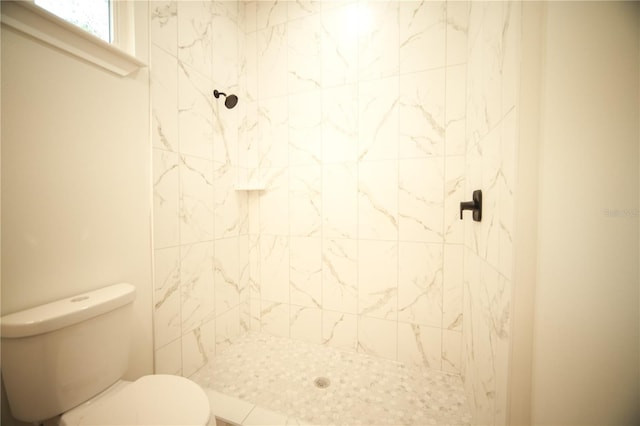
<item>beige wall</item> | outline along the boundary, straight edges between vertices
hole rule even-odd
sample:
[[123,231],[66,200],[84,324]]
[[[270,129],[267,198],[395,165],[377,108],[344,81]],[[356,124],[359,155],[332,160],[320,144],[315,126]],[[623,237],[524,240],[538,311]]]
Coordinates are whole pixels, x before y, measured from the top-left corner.
[[591,2],[562,3],[550,2],[546,9],[546,42],[543,56],[539,185],[539,227],[538,274],[535,304],[532,404],[532,423],[539,424],[637,424],[639,411],[638,315],[638,144],[639,5],[635,3]]
[[133,377],[152,371],[152,343],[151,188],[148,71],[144,68],[131,76],[122,78],[3,26],[2,31],[2,238],[2,315],[120,281],[132,282],[138,289],[135,305],[134,343],[128,376]]

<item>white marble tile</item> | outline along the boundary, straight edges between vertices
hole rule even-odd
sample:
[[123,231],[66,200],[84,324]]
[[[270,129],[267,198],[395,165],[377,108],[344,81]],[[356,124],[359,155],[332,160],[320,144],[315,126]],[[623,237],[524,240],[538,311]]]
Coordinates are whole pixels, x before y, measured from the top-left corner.
[[[321,88],[322,71],[321,64],[321,39],[322,31],[320,14],[315,14],[299,19],[289,21],[287,26],[288,38],[288,93],[297,93]],[[290,6],[297,3],[290,2]]]
[[322,308],[322,240],[318,237],[290,237],[290,271],[289,275],[290,289],[290,303],[301,307],[318,308]]
[[256,24],[258,30],[270,27],[284,23],[287,19],[287,2],[276,0],[268,0],[264,1],[257,1],[256,18]]
[[322,160],[322,90],[313,90],[306,92],[289,96],[289,111],[288,115],[289,135],[289,165],[300,165],[321,164]]
[[513,243],[515,200],[516,170],[517,131],[516,114],[514,110],[503,119],[501,126],[501,156],[502,160],[501,175],[502,179],[499,182],[499,195],[500,199],[499,212],[500,219],[499,236],[499,251],[498,270],[508,279],[512,279],[513,269],[513,252],[514,247]]
[[453,156],[445,158],[444,201],[444,229],[443,231],[445,242],[450,243],[464,243],[464,222],[460,220],[459,211],[460,201],[467,201],[469,196],[465,191],[465,187],[464,164],[465,160],[464,156]]
[[318,344],[322,343],[322,312],[320,308],[297,306],[293,303],[290,308],[290,338]]
[[463,371],[467,393],[473,396],[472,409],[476,418],[483,422],[505,422],[507,375],[511,312],[510,302],[511,298],[511,283],[503,277],[490,265],[467,249],[465,253],[464,339],[463,352]]
[[259,332],[261,329],[262,320],[261,322],[261,299],[250,299],[250,330],[253,332]]
[[213,317],[215,309],[214,300],[213,252],[213,242],[206,242],[181,246],[180,283],[182,323],[182,331],[183,335],[197,327]]
[[244,31],[247,33],[255,32],[257,28],[257,5],[258,1],[255,0],[243,1],[244,9]]
[[324,239],[322,250],[322,306],[325,311],[330,310],[353,314],[357,313],[358,293],[358,266],[357,255],[358,251],[357,240],[347,239]]
[[206,159],[213,160],[213,139],[212,88],[211,81],[205,76],[199,73],[193,68],[180,62],[178,72],[178,111],[180,146],[180,153]]
[[398,197],[399,219],[399,238],[406,241],[439,242],[443,241],[443,212],[444,158],[425,158],[421,159],[404,159],[399,161],[399,193]]
[[495,3],[485,9],[481,38],[482,60],[482,84],[480,87],[482,92],[483,106],[485,110],[488,130],[491,130],[500,120],[502,116],[502,99],[501,95],[502,87],[502,67],[504,60],[503,53],[503,45],[504,41],[503,36],[503,9],[507,3]]
[[[358,75],[360,81],[385,77],[397,74],[399,70],[399,52],[398,48],[399,42],[399,2],[359,1],[357,15],[358,21]],[[422,51],[420,56],[427,56]]]
[[357,316],[341,312],[330,311],[326,309],[322,311],[322,344],[343,350],[354,351],[357,349]]
[[153,300],[154,306],[153,314],[154,318],[154,346],[156,350],[166,345],[181,336],[181,312],[180,289],[180,249],[176,247],[154,250],[154,296]]
[[[468,153],[471,145],[477,144],[478,140],[487,134],[489,130],[489,124],[487,116],[487,110],[485,97],[490,95],[484,93],[483,71],[483,63],[484,59],[480,34],[478,33],[476,42],[469,46],[466,79],[466,131],[467,139],[466,148]],[[474,29],[474,25],[471,25],[474,20],[470,21],[470,31]],[[472,11],[480,8],[472,7]]]
[[321,166],[317,165],[313,166],[302,166],[290,167],[289,200],[289,231],[291,236],[319,236],[321,232],[322,217],[321,194],[321,185],[322,181],[321,170]]
[[241,196],[242,194],[235,191],[235,187],[238,172],[237,168],[227,165],[229,164],[214,163],[214,175],[213,179],[214,185],[213,191],[214,215],[214,234],[215,238],[225,238],[239,235],[243,221],[247,222],[246,197]]
[[398,207],[398,160],[386,160],[382,161],[363,162],[358,165],[358,237],[366,239],[397,240],[399,228]]
[[259,123],[259,115],[258,102],[254,101],[250,101],[245,105],[243,105],[244,111],[244,115],[238,131],[239,142],[238,150],[239,164],[249,170],[257,170],[260,158],[259,149],[260,132]]
[[262,235],[260,238],[261,269],[260,274],[260,289],[262,301],[266,300],[272,302],[289,303],[290,299],[289,283],[290,279],[289,246],[288,237],[278,236]]
[[399,41],[400,69],[401,73],[413,72],[442,67],[445,63],[446,3],[441,1],[420,2],[416,1],[399,2],[399,20],[400,36]]
[[289,213],[288,209],[289,201],[289,170],[286,168],[261,169],[262,176],[260,181],[265,183],[266,189],[259,194],[259,216],[260,214],[259,229],[262,234],[282,235],[287,235],[289,232]]
[[521,22],[522,6],[520,2],[510,2],[505,4],[503,11],[503,26],[502,65],[502,115],[507,114],[510,110],[516,106],[519,89],[519,76],[521,51]]
[[182,375],[182,347],[181,343],[182,339],[178,338],[172,342],[162,347],[155,350],[155,363],[154,374],[167,374]]
[[174,246],[179,243],[179,213],[180,209],[179,182],[179,159],[178,154],[169,152],[163,150],[153,149],[153,169],[154,175],[153,188],[154,200],[153,213],[154,225],[153,229],[154,243],[155,248]]
[[479,40],[481,37],[484,11],[492,6],[488,3],[482,4],[475,4],[471,1],[468,1],[467,38],[467,56],[474,50],[477,50],[478,46],[481,42]]
[[496,385],[496,401],[494,413],[494,422],[497,424],[506,424],[507,418],[508,387],[509,372],[507,367],[509,364],[511,329],[511,287],[512,283],[501,276],[498,280],[493,299],[490,303],[493,323],[491,338],[492,351],[494,355],[494,365],[501,366],[494,372],[494,378]]
[[358,92],[357,85],[353,84],[329,89],[325,88],[322,92],[322,155],[323,163],[352,162],[357,160],[358,139]]
[[212,17],[211,10],[212,2],[202,0],[200,1],[177,1],[178,21],[178,58],[182,62],[190,65],[204,75],[211,76],[212,49],[212,25],[211,21]]
[[258,119],[259,135],[259,163],[260,167],[285,167],[288,163],[288,122],[287,97],[278,97],[259,101]]
[[398,313],[398,244],[394,242],[360,240],[358,246],[358,312],[360,316],[367,316],[396,321]]
[[251,32],[244,35],[242,47],[243,55],[241,59],[240,79],[245,83],[241,87],[242,92],[249,102],[257,101],[258,97],[258,32]]
[[443,314],[443,253],[442,244],[435,244],[408,242],[399,242],[398,309],[398,320],[406,322],[434,327],[441,327]]
[[441,350],[442,346],[441,329],[415,324],[401,323],[398,323],[398,361],[402,362],[406,364],[421,367],[432,368],[437,370],[441,370]]
[[482,176],[483,208],[482,220],[476,228],[479,251],[482,257],[495,267],[499,264],[500,217],[500,205],[499,201],[500,193],[500,179],[502,175],[502,160],[500,157],[500,128],[495,128],[481,141],[482,147]]
[[249,297],[252,299],[260,299],[261,267],[260,236],[251,234],[253,235],[249,235],[248,259],[249,275]]
[[356,163],[343,163],[337,164],[324,165],[322,173],[322,199],[323,227],[322,231],[325,238],[356,238],[358,230],[358,191],[357,168]]
[[237,306],[217,316],[215,322],[215,349],[216,353],[220,353],[230,346],[240,335],[240,311],[238,306]]
[[258,81],[259,94],[261,99],[266,99],[287,94],[288,71],[287,64],[287,24],[281,24],[258,31],[257,35]]
[[215,334],[216,330],[215,325],[216,321],[212,319],[196,328],[183,335],[182,342],[182,372],[183,376],[187,377],[191,375],[201,368],[207,365],[209,360],[213,359],[215,352]]
[[239,321],[239,325],[240,335],[243,335],[251,331],[252,331],[251,323],[252,321],[251,304],[250,300],[242,301],[239,306],[240,316]]
[[443,305],[443,320],[442,329],[449,330],[462,331],[463,299],[463,277],[464,253],[462,245],[455,244],[444,244],[444,282]]
[[290,305],[286,303],[271,302],[263,299],[260,313],[261,317],[261,330],[266,333],[274,336],[289,337],[290,335]]
[[469,9],[470,2],[465,0],[460,1],[447,1],[446,8],[447,19],[446,34],[446,39],[447,65],[460,64],[466,62],[467,56],[467,41],[468,31]]
[[288,2],[288,19],[292,20],[318,14],[319,15],[321,11],[322,1],[316,0],[294,0]]
[[151,65],[150,70],[152,106],[152,143],[154,148],[177,152],[179,148],[178,115],[178,65],[176,57],[171,55],[156,45],[152,45],[150,50],[151,56]]
[[239,277],[240,303],[249,301],[251,295],[250,291],[251,281],[251,275],[250,271],[251,267],[250,256],[250,236],[245,234],[238,237],[238,248]]
[[180,240],[182,244],[194,242],[211,240],[213,236],[213,198],[214,194],[212,181],[213,173],[211,161],[193,157],[181,156],[179,168],[180,178]]
[[149,2],[149,37],[153,44],[161,48],[175,57],[177,56],[177,1],[173,0],[169,1],[160,1],[154,0]]
[[397,360],[398,323],[393,321],[363,316],[358,316],[358,352],[379,357],[393,360]]
[[233,87],[237,87],[238,83],[238,65],[240,60],[239,53],[239,43],[240,37],[244,34],[239,27],[238,16],[238,2],[232,1],[214,1],[211,5],[212,18],[211,21],[211,37],[213,49],[212,61],[211,77],[214,82],[228,90]]
[[355,82],[358,77],[358,35],[357,26],[353,23],[358,18],[356,1],[348,4],[340,4],[340,7],[327,8],[323,2],[322,23],[322,54],[321,58],[322,66],[322,87],[328,88]]
[[462,332],[447,330],[442,330],[442,370],[450,373],[459,374],[461,370],[462,354],[461,355],[462,347]]
[[240,302],[240,282],[239,271],[240,273],[238,237],[231,237],[214,241],[214,255],[213,260],[215,295],[215,307],[216,317],[233,308],[236,308]]
[[[245,105],[235,107],[232,111],[224,106],[224,96],[217,99],[210,94],[209,99],[211,103],[212,125],[212,135],[209,149],[212,151],[213,159],[217,162],[235,166],[239,166],[239,148],[240,128],[243,123],[243,117],[240,116]],[[227,94],[235,92],[234,88],[224,89]]]
[[464,155],[465,151],[465,129],[466,106],[465,102],[466,98],[466,68],[465,64],[451,66],[446,68],[446,112],[445,135],[445,151],[447,156],[458,155]]
[[400,158],[412,158],[436,156],[442,156],[445,152],[445,69],[438,69],[429,71],[400,75],[400,107],[399,111],[400,117],[399,124],[400,128],[399,149]]
[[358,95],[359,108],[358,161],[397,159],[398,155],[399,107],[399,85],[398,76],[360,83]]

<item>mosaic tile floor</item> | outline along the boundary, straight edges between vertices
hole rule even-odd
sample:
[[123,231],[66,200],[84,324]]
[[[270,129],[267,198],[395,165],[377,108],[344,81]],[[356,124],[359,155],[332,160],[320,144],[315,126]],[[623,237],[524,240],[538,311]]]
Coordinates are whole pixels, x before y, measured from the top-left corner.
[[[217,355],[213,363],[199,372],[193,379],[204,387],[250,402],[296,419],[302,424],[329,425],[466,425],[471,424],[471,416],[467,407],[461,380],[458,376],[437,371],[413,368],[400,363],[336,349],[267,335],[250,333]],[[313,382],[318,377],[328,378],[330,385],[319,389]]]

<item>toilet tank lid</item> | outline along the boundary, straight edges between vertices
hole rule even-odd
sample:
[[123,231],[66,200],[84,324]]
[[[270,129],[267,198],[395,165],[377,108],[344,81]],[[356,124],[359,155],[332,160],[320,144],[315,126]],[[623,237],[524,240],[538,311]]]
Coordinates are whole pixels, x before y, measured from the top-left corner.
[[0,333],[2,338],[18,338],[32,336],[49,332],[78,323],[113,310],[132,302],[135,298],[135,287],[128,283],[118,283],[109,286],[18,312],[7,315],[0,318]]

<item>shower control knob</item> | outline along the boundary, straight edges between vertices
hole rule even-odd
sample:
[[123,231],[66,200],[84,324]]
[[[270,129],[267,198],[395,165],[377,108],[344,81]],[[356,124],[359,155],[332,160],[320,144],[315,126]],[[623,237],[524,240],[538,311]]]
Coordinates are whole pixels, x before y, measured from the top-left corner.
[[472,196],[472,201],[465,201],[460,203],[460,220],[464,219],[463,218],[463,210],[472,210],[472,217],[474,221],[480,222],[482,218],[482,190],[474,190]]

